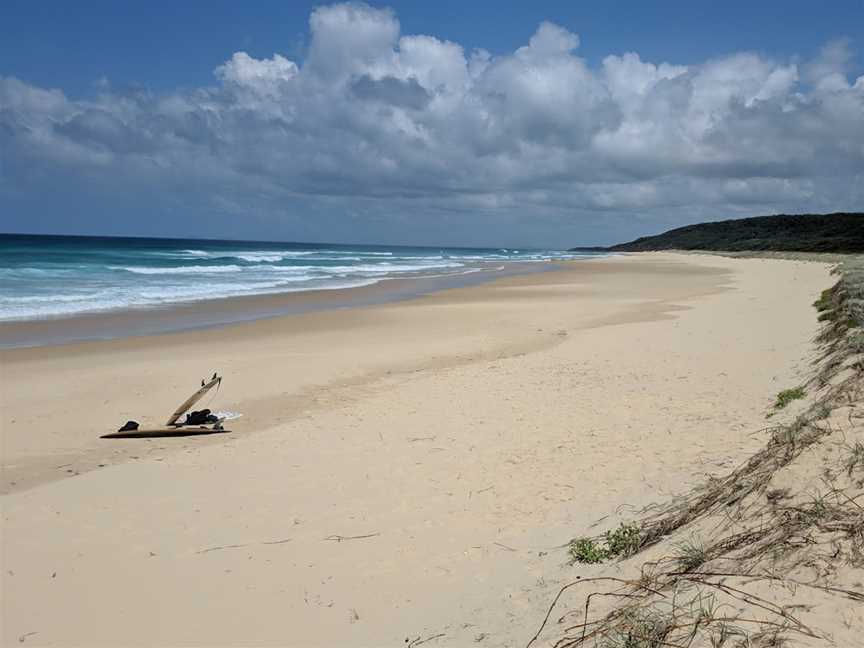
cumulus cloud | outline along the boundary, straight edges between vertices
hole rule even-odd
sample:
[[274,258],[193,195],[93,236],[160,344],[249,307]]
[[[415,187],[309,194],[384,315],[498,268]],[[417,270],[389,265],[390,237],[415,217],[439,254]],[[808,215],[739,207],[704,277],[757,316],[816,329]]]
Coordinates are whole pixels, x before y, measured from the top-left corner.
[[294,78],[298,72],[297,64],[275,53],[271,59],[257,60],[251,57],[245,52],[237,52],[224,64],[216,68],[215,75],[226,84],[234,84],[238,86],[251,88],[263,94],[278,94],[282,83],[287,82]]
[[523,48],[496,57],[427,35],[403,35],[394,13],[354,3],[320,7],[311,14],[309,51],[300,64],[278,54],[260,60],[240,51],[214,69],[215,85],[160,95],[144,91],[119,92],[104,83],[97,96],[79,99],[14,78],[0,78],[0,192],[16,196],[22,205],[59,178],[91,197],[107,186],[139,195],[177,196],[187,214],[222,212],[241,219],[253,213],[277,231],[318,237],[361,238],[363,223],[407,242],[415,232],[440,239],[457,230],[466,242],[495,242],[490,229],[503,222],[516,236],[538,243],[562,242],[558,231],[583,240],[613,239],[707,217],[732,216],[743,213],[861,208],[864,182],[864,77],[849,79],[850,43],[830,42],[815,60],[802,63],[743,52],[692,65],[644,61],[636,52],[609,55],[595,68],[579,55],[580,36],[544,21]]

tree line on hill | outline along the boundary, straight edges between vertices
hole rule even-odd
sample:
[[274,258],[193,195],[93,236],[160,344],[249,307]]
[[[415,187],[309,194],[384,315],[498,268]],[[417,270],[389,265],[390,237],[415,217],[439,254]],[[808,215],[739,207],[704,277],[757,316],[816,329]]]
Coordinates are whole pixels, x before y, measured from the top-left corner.
[[820,252],[829,253],[864,253],[864,212],[826,214],[782,215],[766,216],[701,223],[673,229],[659,235],[642,237],[630,242],[604,247],[576,247],[571,251],[647,251],[670,250]]

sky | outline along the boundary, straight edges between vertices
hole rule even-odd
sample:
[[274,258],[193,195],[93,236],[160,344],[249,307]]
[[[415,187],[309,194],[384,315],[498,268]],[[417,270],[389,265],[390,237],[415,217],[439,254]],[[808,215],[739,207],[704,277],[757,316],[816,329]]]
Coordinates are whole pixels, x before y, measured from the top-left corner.
[[864,210],[864,1],[811,2],[473,2],[458,1],[326,4],[303,2],[41,2],[6,0],[0,6],[0,232],[196,237],[403,244],[565,247],[618,242],[694,222],[763,214]]

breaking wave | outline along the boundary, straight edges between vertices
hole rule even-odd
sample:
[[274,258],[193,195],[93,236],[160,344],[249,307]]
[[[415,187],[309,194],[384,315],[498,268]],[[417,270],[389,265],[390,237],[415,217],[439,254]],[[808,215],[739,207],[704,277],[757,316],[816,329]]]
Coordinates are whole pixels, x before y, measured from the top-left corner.
[[496,249],[426,248],[359,246],[269,244],[233,243],[222,241],[175,241],[160,239],[94,239],[82,242],[81,238],[53,238],[48,242],[36,236],[10,242],[0,237],[0,320],[27,320],[133,308],[160,307],[178,303],[246,295],[348,288],[369,285],[394,278],[443,277],[502,270],[509,262],[534,262],[578,258],[586,255],[552,251]]

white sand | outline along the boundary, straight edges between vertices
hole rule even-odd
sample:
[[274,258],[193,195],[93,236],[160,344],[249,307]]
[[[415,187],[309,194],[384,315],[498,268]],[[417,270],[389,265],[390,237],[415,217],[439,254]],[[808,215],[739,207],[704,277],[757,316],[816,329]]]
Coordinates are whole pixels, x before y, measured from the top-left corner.
[[[423,646],[524,645],[543,616],[557,585],[574,574],[562,545],[606,515],[627,519],[629,510],[686,490],[710,473],[724,472],[763,443],[755,436],[777,391],[796,385],[807,366],[817,322],[811,303],[831,282],[826,264],[664,254],[650,254],[574,263],[566,270],[451,291],[397,304],[297,316],[200,332],[1,353],[3,457],[2,536],[2,639],[5,645],[163,645],[396,646],[443,633]],[[109,441],[96,438],[131,418],[158,423],[215,368],[226,378],[212,406],[244,412],[230,437]]]

